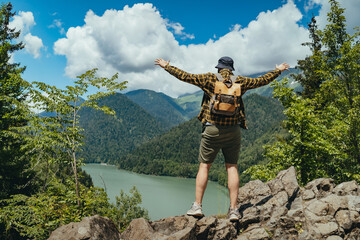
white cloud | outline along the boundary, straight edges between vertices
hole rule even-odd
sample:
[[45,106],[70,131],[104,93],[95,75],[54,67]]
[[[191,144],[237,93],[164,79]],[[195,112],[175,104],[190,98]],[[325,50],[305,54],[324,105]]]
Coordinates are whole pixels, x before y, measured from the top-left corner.
[[26,51],[27,51],[35,57],[33,58],[37,58],[40,57],[40,51],[43,46],[42,40],[39,37],[35,36],[34,36],[30,33],[29,33],[24,37],[25,47]]
[[65,30],[62,25],[63,25],[63,24],[60,19],[54,19],[53,24],[50,25],[49,28],[57,28],[59,29],[59,33],[63,35],[64,33],[65,35]]
[[32,12],[27,12],[19,11],[19,14],[13,17],[13,20],[9,23],[9,27],[11,28],[15,28],[18,32],[18,30],[21,30],[21,35],[23,36],[30,31],[31,26],[32,27],[36,24],[34,20],[34,17]]
[[184,27],[179,23],[166,23],[166,24],[169,28],[173,29],[175,34],[181,36],[182,39],[193,39],[196,37],[192,34],[188,34],[184,32],[183,33]]
[[278,9],[260,13],[257,18],[244,28],[237,24],[225,35],[215,40],[210,40],[204,44],[180,45],[173,34],[184,34],[182,25],[177,23],[170,25],[174,32],[169,31],[169,25],[168,20],[164,19],[152,4],[136,4],[132,7],[127,6],[122,10],[108,10],[101,16],[97,16],[91,10],[85,15],[85,25],[71,28],[66,32],[66,38],[59,39],[54,45],[55,54],[65,55],[67,59],[66,74],[71,77],[78,75],[89,69],[97,67],[100,74],[110,75],[116,72],[120,72],[120,79],[129,81],[128,90],[145,88],[163,92],[172,96],[176,96],[199,89],[177,80],[159,67],[153,65],[155,58],[159,57],[170,60],[172,64],[192,73],[213,72],[218,59],[223,56],[230,56],[234,59],[236,74],[249,74],[273,69],[275,65],[287,61],[293,68],[298,60],[304,58],[307,52],[307,48],[300,45],[308,40],[308,32],[297,23],[303,16],[291,0],[290,1]]
[[30,32],[31,28],[36,25],[33,14],[32,12],[27,12],[19,11],[19,14],[13,17],[13,20],[9,23],[9,27],[14,29],[17,31],[21,31],[20,35],[17,41],[23,41],[25,45],[25,50],[31,54],[36,58],[40,57],[40,52],[41,50],[44,46],[42,41],[43,40],[36,36],[33,36]]

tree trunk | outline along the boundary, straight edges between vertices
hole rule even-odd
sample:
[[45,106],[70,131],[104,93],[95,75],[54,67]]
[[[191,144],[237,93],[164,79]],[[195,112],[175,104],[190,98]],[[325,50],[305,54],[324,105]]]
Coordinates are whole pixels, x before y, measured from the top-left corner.
[[77,173],[77,164],[75,152],[73,150],[73,170],[75,179],[76,189],[77,203],[79,207],[80,205],[80,200],[79,189],[79,185]]

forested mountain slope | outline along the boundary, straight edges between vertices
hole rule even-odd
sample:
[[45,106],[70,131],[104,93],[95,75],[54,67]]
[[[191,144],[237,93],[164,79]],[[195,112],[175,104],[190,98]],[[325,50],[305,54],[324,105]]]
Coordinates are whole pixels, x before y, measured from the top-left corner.
[[126,93],[125,95],[135,103],[142,107],[146,111],[154,117],[160,122],[164,124],[165,128],[170,128],[179,124],[189,119],[185,118],[185,111],[176,103],[174,99],[162,93],[160,93],[150,90],[141,89]]
[[105,98],[100,101],[100,105],[105,105],[116,111],[116,115],[112,117],[101,112],[96,112],[95,110],[87,108],[80,112],[80,126],[85,129],[84,136],[85,136],[83,150],[80,155],[85,158],[85,162],[110,162],[131,151],[155,136],[159,135],[165,131],[164,126],[142,108],[128,99],[125,95],[119,93],[112,96]]

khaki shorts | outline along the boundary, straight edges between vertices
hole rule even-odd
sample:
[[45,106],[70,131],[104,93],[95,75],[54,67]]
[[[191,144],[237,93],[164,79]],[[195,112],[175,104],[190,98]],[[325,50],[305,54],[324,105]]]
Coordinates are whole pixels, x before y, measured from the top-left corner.
[[238,158],[239,158],[241,137],[240,129],[239,125],[223,127],[219,126],[212,125],[206,126],[204,132],[202,133],[202,137],[200,145],[199,156],[199,161],[202,163],[213,163],[220,149],[222,149],[223,154],[225,158],[225,163],[233,164],[237,164]]

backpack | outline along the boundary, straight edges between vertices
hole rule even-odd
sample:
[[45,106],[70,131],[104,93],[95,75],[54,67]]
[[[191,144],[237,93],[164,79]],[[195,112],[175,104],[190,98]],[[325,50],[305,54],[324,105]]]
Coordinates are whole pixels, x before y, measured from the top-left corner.
[[220,115],[231,116],[235,114],[237,110],[240,105],[238,100],[240,99],[241,93],[241,86],[239,83],[235,83],[236,76],[231,76],[231,83],[224,83],[224,79],[219,73],[215,73],[216,77],[219,80],[215,82],[215,88],[214,93],[210,100],[209,108],[212,113]]

